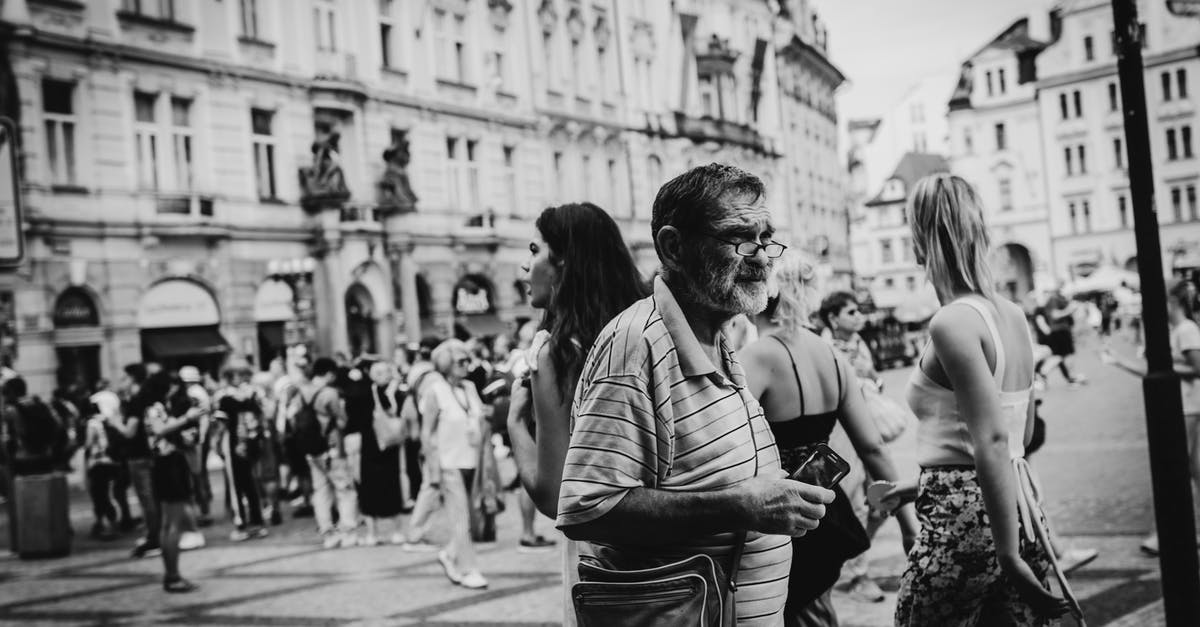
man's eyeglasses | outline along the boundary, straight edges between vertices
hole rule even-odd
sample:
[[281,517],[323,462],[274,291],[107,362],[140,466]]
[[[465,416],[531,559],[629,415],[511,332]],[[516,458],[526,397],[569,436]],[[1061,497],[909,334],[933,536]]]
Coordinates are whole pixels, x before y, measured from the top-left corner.
[[768,258],[779,258],[787,248],[786,245],[773,241],[765,243],[761,243],[754,241],[744,241],[740,242],[728,240],[711,233],[703,231],[692,231],[711,238],[717,241],[733,246],[736,253],[741,256],[746,257],[753,257],[757,254],[759,250],[763,250]]

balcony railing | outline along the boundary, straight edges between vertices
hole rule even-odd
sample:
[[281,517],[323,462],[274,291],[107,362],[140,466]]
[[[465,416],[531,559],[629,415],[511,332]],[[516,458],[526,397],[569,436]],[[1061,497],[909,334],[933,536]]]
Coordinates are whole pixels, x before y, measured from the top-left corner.
[[345,223],[381,223],[381,218],[380,213],[377,207],[367,206],[346,206],[341,208],[340,215],[340,222]]
[[675,117],[676,127],[679,134],[696,142],[712,141],[737,144],[764,153],[774,153],[774,149],[770,142],[755,129],[747,125],[721,119],[705,117],[701,118],[692,117],[680,112],[676,112]]
[[214,218],[215,203],[213,197],[194,194],[162,194],[157,197],[155,203],[157,215],[173,215],[200,218]]

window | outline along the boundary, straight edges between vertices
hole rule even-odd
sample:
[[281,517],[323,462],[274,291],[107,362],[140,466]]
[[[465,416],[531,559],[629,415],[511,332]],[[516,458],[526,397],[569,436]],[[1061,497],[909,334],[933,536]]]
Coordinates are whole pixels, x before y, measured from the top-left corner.
[[489,63],[492,82],[498,89],[502,90],[506,82],[507,71],[506,70],[506,59],[503,51],[494,51],[489,54]]
[[393,19],[393,0],[379,0],[379,9],[380,21],[379,28],[381,59],[381,65],[385,68],[396,68],[396,61],[394,47],[393,34],[395,25]]
[[1119,138],[1113,138],[1114,158],[1115,167],[1118,169],[1124,169],[1124,156],[1123,143],[1122,139],[1118,137]]
[[1129,226],[1127,198],[1124,194],[1119,194],[1117,197],[1117,204],[1119,221],[1122,228],[1128,228]]
[[318,0],[313,8],[314,20],[314,40],[318,51],[332,52],[337,50],[336,29],[336,9],[333,3],[328,0]]
[[1190,125],[1185,125],[1180,128],[1180,130],[1183,158],[1192,158],[1193,156],[1191,130]]
[[885,264],[893,263],[895,260],[894,252],[892,242],[890,239],[884,239],[880,241],[881,251],[881,262]]
[[1183,221],[1182,190],[1178,186],[1170,188],[1171,203],[1173,211],[1173,217],[1175,222],[1179,222]]
[[609,67],[609,59],[610,55],[605,47],[598,47],[596,52],[597,91],[602,99],[606,99],[610,92],[609,83],[610,68]]
[[1169,71],[1163,71],[1160,76],[1162,88],[1162,99],[1164,102],[1172,100],[1171,79],[1171,75]]
[[663,166],[661,161],[656,155],[651,155],[647,161],[651,197],[655,194],[660,186],[665,182],[663,178]]
[[1006,87],[1005,70],[1000,68],[997,72],[998,76],[998,85],[999,93],[1003,95],[1006,93]]
[[1184,99],[1188,98],[1187,79],[1186,69],[1181,68],[1176,71],[1177,85],[1177,91],[1179,98]]
[[[543,33],[543,49],[546,61],[546,75],[548,88],[552,90],[558,86],[559,81],[557,69],[558,66],[554,52],[554,33]],[[640,68],[640,64],[635,67]]]
[[1073,98],[1075,117],[1077,118],[1082,117],[1082,104],[1081,93],[1078,89],[1073,92]]
[[1189,218],[1194,221],[1200,220],[1200,215],[1198,211],[1195,185],[1188,185],[1186,188],[1186,198]]
[[76,176],[75,133],[77,119],[73,111],[74,83],[43,79],[42,87],[43,120],[46,138],[46,156],[52,184],[73,185],[77,182]]
[[141,189],[155,190],[159,189],[158,163],[158,152],[159,146],[158,129],[156,123],[156,114],[157,94],[135,92],[134,96],[135,112],[135,129],[136,159],[138,170],[138,184]]
[[994,96],[993,75],[991,71],[986,71],[986,83],[988,96]]
[[553,185],[554,197],[556,201],[561,202],[564,195],[563,186],[564,182],[563,161],[563,153],[556,151],[553,155],[552,163],[554,180]]
[[701,115],[713,118],[719,117],[718,101],[719,97],[716,86],[712,76],[707,75],[699,77],[699,91],[701,103]]
[[916,277],[910,275],[905,278],[906,285],[906,289],[911,292],[916,290]]
[[256,186],[259,199],[273,199],[277,197],[275,166],[275,143],[273,131],[273,120],[274,112],[261,109],[251,109],[252,142],[255,164]]
[[466,180],[467,188],[465,198],[469,204],[469,209],[473,210],[482,208],[482,204],[480,194],[480,179],[478,145],[478,141],[469,139],[466,143]]
[[998,185],[999,189],[1000,207],[1001,211],[1009,211],[1013,210],[1011,180],[1007,178],[999,179]]
[[1090,204],[1089,200],[1082,200],[1083,232],[1090,232],[1092,229],[1091,223]]
[[503,159],[504,169],[503,173],[504,183],[504,198],[508,206],[510,215],[519,215],[520,209],[517,197],[517,181],[516,146],[503,146]]
[[1087,172],[1086,163],[1086,159],[1085,146],[1080,144],[1077,148],[1079,171],[1080,174],[1084,174]]
[[122,0],[122,10],[132,13],[148,17],[169,21],[173,21],[175,16],[174,7],[174,0]]
[[1006,144],[1005,125],[1002,123],[995,124],[996,148],[998,152],[1006,149]]
[[258,0],[240,0],[241,33],[243,37],[251,39],[258,39],[259,35],[258,22],[259,24],[258,4]]
[[884,279],[884,287],[890,289],[895,287],[895,281],[893,277],[888,277]]
[[1059,102],[1061,117],[1062,120],[1065,120],[1069,118],[1068,96],[1065,91],[1059,95]]
[[1071,148],[1069,146],[1064,148],[1065,163],[1066,169],[1066,174],[1069,176],[1073,174],[1073,161]]
[[439,78],[456,82],[463,83],[467,81],[467,71],[466,30],[465,16],[457,15],[452,16],[442,9],[434,10],[434,34],[438,63],[437,69]]
[[571,84],[572,92],[578,95],[582,95],[582,83],[580,74],[582,74],[583,70],[581,58],[581,43],[577,40],[572,40],[570,44],[570,59],[571,67],[574,71],[569,72]]
[[453,21],[453,29],[451,33],[452,41],[451,53],[454,61],[455,77],[459,82],[466,82],[468,78],[467,53],[466,46],[466,16],[456,15]]
[[1090,36],[1085,36],[1083,41],[1084,47],[1084,56],[1086,61],[1090,61],[1094,60],[1094,53],[1093,38]]
[[584,198],[592,198],[592,180],[591,171],[592,165],[590,156],[585,154],[581,158],[581,173],[580,171],[581,186]]
[[[912,242],[912,238],[907,236],[906,236],[901,239],[901,257],[904,262],[914,261],[914,254]],[[905,213],[902,209],[901,213],[904,215]]]
[[171,132],[174,172],[174,188],[181,191],[191,191],[193,187],[193,154],[192,127],[190,119],[191,101],[183,98],[171,97],[172,120]]
[[1110,82],[1107,86],[1110,112],[1115,112],[1119,110],[1119,104],[1118,91],[1116,83]]
[[1168,154],[1168,160],[1174,160],[1178,159],[1178,153],[1176,139],[1176,131],[1172,128],[1166,129],[1166,134]]
[[1068,204],[1069,215],[1072,233],[1078,233],[1079,231],[1077,216],[1076,205],[1073,201]]
[[603,199],[606,204],[605,209],[611,212],[615,215],[617,212],[617,192],[621,187],[619,183],[619,174],[617,160],[611,158],[607,160],[607,178],[602,186],[603,192]]
[[463,212],[479,208],[478,142],[474,140],[465,140],[453,137],[447,137],[448,183],[450,201],[452,210]]

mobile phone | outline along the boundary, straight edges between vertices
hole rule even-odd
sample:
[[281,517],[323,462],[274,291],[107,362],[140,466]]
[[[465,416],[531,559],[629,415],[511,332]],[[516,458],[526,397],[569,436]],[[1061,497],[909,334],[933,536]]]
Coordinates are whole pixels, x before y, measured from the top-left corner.
[[812,485],[816,485],[828,489],[835,487],[850,471],[850,464],[826,444],[821,443],[816,445],[813,451],[789,478],[795,480]]

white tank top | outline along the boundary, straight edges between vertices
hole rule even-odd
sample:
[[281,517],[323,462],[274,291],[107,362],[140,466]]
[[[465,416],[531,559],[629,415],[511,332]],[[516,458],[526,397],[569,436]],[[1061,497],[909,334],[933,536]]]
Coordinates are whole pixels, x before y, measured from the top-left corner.
[[[921,368],[919,360],[906,389],[906,400],[918,419],[918,462],[921,467],[952,465],[974,466],[974,451],[969,432],[960,411],[954,391],[932,380]],[[960,303],[974,308],[984,320],[994,345],[996,358],[993,375],[999,397],[1001,418],[1008,432],[1008,445],[1011,458],[1024,458],[1024,439],[1032,380],[1026,389],[1018,391],[1004,391],[1002,387],[1006,366],[1006,352],[994,315],[990,309],[981,302],[982,296],[967,296],[954,301],[951,305]]]

